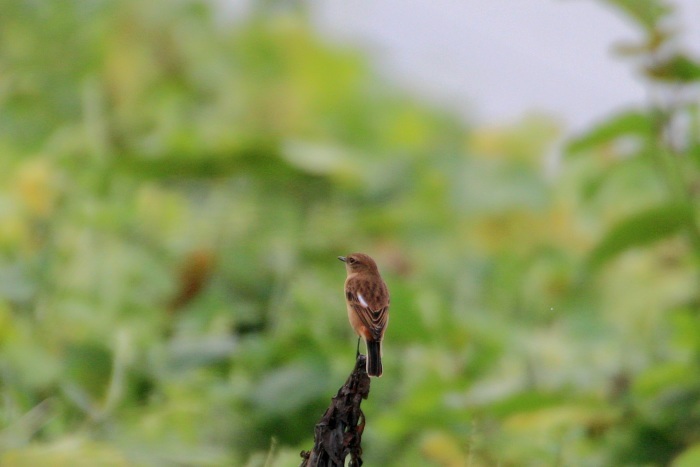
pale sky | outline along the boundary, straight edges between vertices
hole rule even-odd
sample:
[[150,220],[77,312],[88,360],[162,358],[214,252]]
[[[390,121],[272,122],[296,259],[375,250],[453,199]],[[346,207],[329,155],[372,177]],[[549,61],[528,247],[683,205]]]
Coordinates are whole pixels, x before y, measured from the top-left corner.
[[[646,92],[630,61],[614,56],[612,49],[617,42],[638,40],[642,35],[631,22],[602,1],[585,0],[368,0],[326,0],[312,3],[313,18],[323,34],[337,41],[357,45],[371,56],[374,64],[391,82],[450,108],[479,123],[504,122],[516,120],[531,111],[541,111],[561,118],[571,131],[581,130],[622,107],[644,103]],[[680,12],[676,20],[684,31],[683,40],[686,46],[700,56],[700,0],[675,0]]]

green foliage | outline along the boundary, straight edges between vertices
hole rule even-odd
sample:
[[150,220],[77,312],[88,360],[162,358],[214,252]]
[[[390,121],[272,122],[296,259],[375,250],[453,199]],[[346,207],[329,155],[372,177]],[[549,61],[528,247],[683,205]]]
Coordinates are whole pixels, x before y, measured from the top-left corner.
[[570,141],[567,147],[567,151],[571,153],[577,153],[590,150],[595,149],[603,145],[614,143],[625,137],[636,137],[644,140],[652,135],[654,127],[654,123],[653,118],[643,111],[628,111],[611,117],[586,133]]
[[700,462],[700,445],[695,445],[687,450],[681,455],[677,457],[674,461],[672,465],[674,467],[690,467],[696,465]]
[[666,81],[686,83],[690,83],[694,81],[700,81],[700,63],[690,58],[687,55],[677,54],[669,58],[646,69],[646,71],[651,77],[660,81]]
[[650,208],[634,215],[622,221],[611,229],[591,253],[588,262],[589,268],[597,268],[621,253],[631,248],[646,245],[666,238],[693,224],[692,207],[684,204],[668,204]]
[[621,10],[639,25],[645,28],[651,34],[658,32],[658,26],[661,20],[670,12],[670,8],[668,4],[665,0],[606,0],[606,2]]
[[[700,256],[700,231],[697,224],[698,198],[694,187],[700,178],[693,156],[699,135],[697,125],[700,108],[696,102],[689,104],[668,97],[658,100],[651,108],[618,114],[569,144],[571,154],[604,154],[612,157],[618,183],[621,174],[645,173],[639,180],[654,178],[663,191],[654,190],[653,201],[627,208],[625,213],[612,223],[588,257],[588,266],[594,270],[622,261],[622,256],[638,267],[641,263],[633,259],[632,250],[639,256],[644,246],[656,272],[649,276],[670,275],[669,285],[678,293],[674,298],[655,303],[653,323],[661,329],[657,334],[664,342],[654,357],[631,375],[625,370],[619,382],[619,405],[626,414],[610,427],[606,434],[614,463],[624,465],[685,465],[695,458],[696,444],[700,436],[700,420],[697,415],[700,381],[697,377],[698,349],[697,329],[700,324],[700,311],[696,285]],[[643,71],[651,81],[650,86],[674,85],[678,91],[695,86],[700,78],[698,62],[674,48],[674,36],[661,26],[669,10],[660,2],[609,2],[624,10],[647,30],[641,45],[626,46],[622,51],[627,55],[641,56],[649,64]],[[685,119],[692,123],[682,131],[677,131],[676,122]],[[617,189],[618,195],[631,195],[635,190]],[[607,164],[598,166],[610,173],[612,167]],[[649,296],[640,290],[634,290],[642,296]],[[632,140],[634,149],[628,150]]]
[[[312,442],[313,427],[352,366],[356,340],[348,326],[342,295],[344,271],[336,255],[364,250],[377,258],[392,293],[392,317],[385,344],[385,376],[373,382],[366,410],[365,459],[368,465],[560,465],[691,464],[697,456],[700,335],[697,283],[700,242],[696,223],[700,119],[696,103],[624,111],[569,142],[562,172],[551,178],[543,173],[541,161],[561,131],[553,120],[533,115],[514,125],[470,128],[456,117],[421,104],[379,79],[359,52],[321,41],[301,13],[257,5],[247,18],[227,18],[208,3],[187,0],[143,2],[126,0],[48,3],[0,0],[0,103],[0,393],[0,465],[291,465]],[[683,87],[697,79],[697,63],[681,54],[656,57],[667,36],[659,26],[667,9],[659,2],[611,2],[639,23],[648,36],[637,53],[653,54],[659,66],[647,77]],[[686,132],[666,131],[676,119],[692,122]]]

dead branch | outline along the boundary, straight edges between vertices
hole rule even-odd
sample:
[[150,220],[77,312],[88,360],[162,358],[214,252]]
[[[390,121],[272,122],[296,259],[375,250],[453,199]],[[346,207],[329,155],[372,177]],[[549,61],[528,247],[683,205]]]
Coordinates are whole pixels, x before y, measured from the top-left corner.
[[366,372],[366,356],[358,355],[354,369],[343,386],[341,387],[323,416],[315,427],[314,447],[312,451],[302,451],[301,456],[304,459],[299,467],[343,467],[345,459],[350,454],[350,467],[358,467],[362,465],[362,457],[361,439],[365,424],[365,417],[360,407],[362,399],[367,399],[370,388],[370,379]]

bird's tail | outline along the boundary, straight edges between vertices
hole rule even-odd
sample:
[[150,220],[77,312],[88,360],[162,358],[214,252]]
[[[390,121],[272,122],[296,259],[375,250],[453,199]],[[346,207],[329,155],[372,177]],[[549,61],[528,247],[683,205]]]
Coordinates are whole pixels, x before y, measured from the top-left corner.
[[367,341],[367,366],[366,371],[369,376],[373,376],[380,377],[383,371],[381,357],[381,341]]

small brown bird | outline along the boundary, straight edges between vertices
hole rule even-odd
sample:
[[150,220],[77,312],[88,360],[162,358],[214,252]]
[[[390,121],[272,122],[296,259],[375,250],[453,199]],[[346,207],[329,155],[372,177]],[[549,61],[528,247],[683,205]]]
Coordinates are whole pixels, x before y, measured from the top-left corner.
[[[382,353],[382,340],[388,323],[390,299],[388,289],[381,276],[374,260],[368,255],[361,253],[354,253],[345,257],[339,255],[338,259],[346,263],[347,277],[345,283],[345,291],[347,310],[350,323],[356,333],[365,340],[367,351],[367,375],[380,377],[383,371],[381,359]],[[358,354],[359,352],[359,337],[358,339]]]

